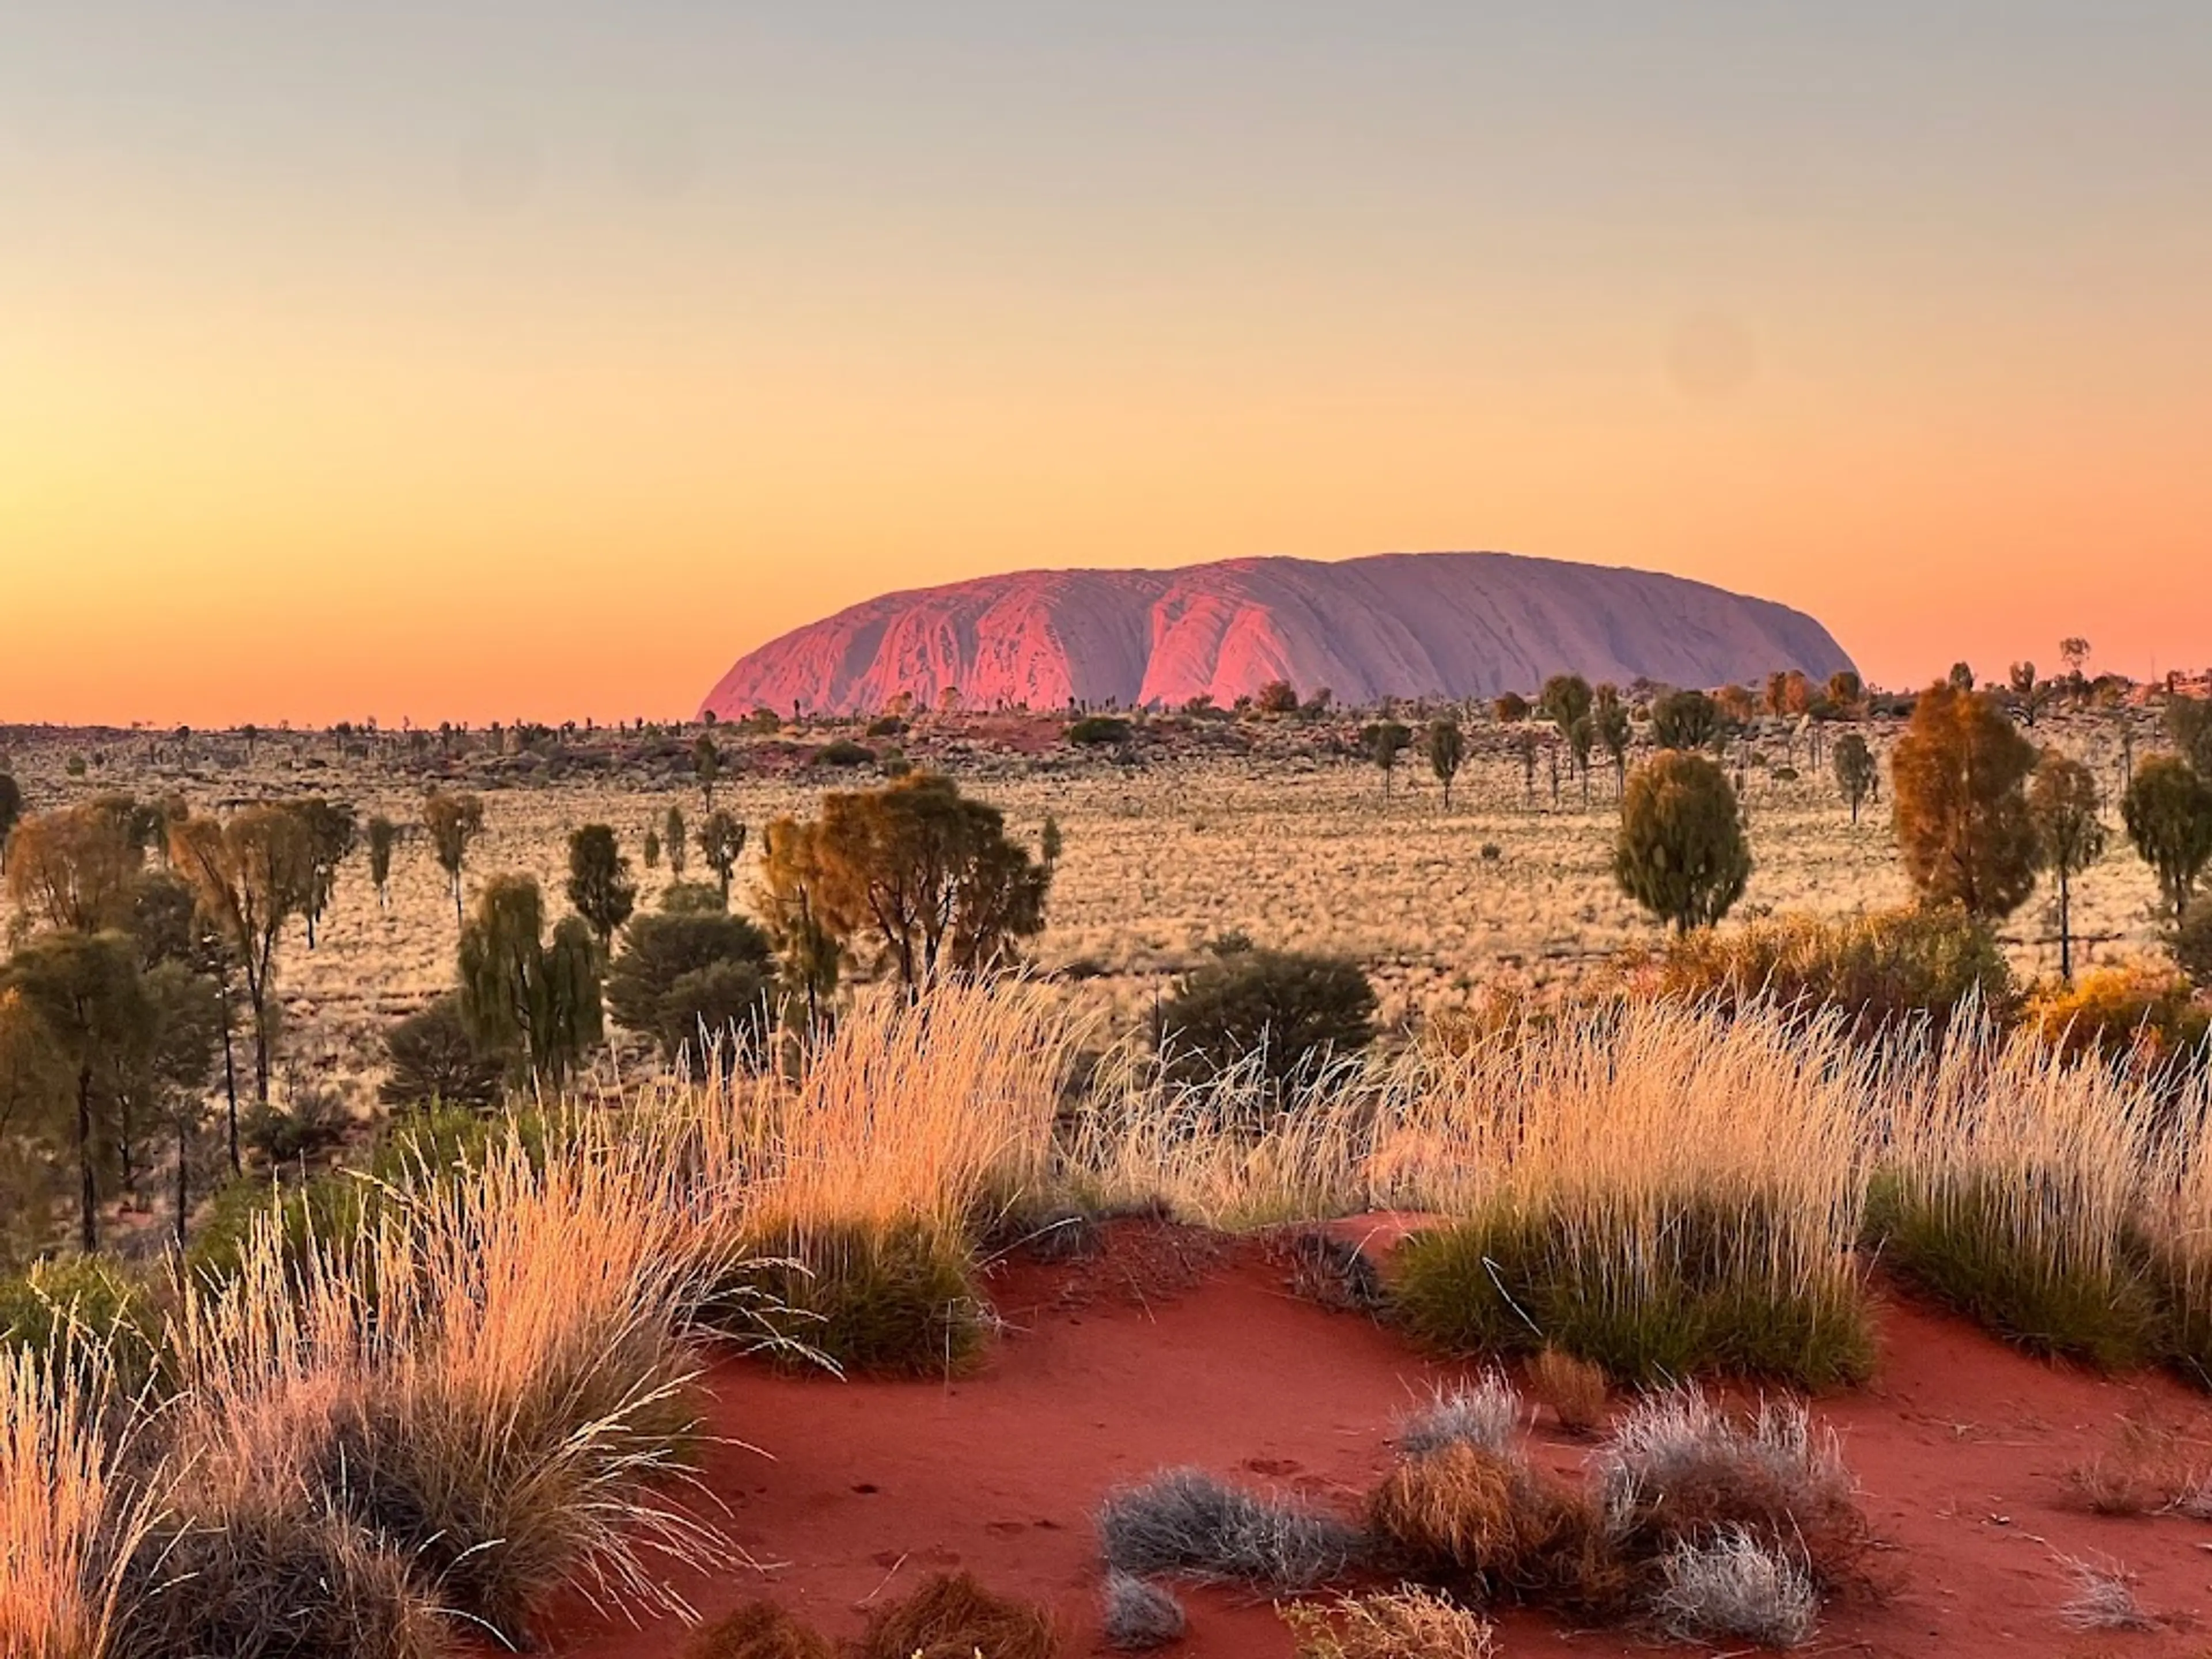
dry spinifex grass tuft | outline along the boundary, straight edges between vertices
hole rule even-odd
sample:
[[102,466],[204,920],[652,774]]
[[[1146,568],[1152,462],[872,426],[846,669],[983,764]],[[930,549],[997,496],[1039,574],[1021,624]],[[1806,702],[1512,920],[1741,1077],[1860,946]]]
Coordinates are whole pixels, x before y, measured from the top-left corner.
[[1529,1364],[1529,1377],[1534,1394],[1551,1407],[1562,1431],[1575,1436],[1594,1435],[1603,1425],[1610,1401],[1610,1389],[1604,1371],[1595,1365],[1554,1348],[1546,1348]]
[[973,1659],[977,1653],[996,1659],[1052,1659],[1059,1647],[1050,1615],[1041,1607],[989,1593],[968,1573],[936,1576],[905,1599],[877,1610],[857,1650],[859,1659]]
[[1278,1613],[1294,1635],[1298,1659],[1489,1659],[1497,1651],[1493,1627],[1477,1613],[1461,1607],[1437,1592],[1408,1584],[1391,1593],[1345,1598],[1324,1606],[1290,1603],[1278,1607]]

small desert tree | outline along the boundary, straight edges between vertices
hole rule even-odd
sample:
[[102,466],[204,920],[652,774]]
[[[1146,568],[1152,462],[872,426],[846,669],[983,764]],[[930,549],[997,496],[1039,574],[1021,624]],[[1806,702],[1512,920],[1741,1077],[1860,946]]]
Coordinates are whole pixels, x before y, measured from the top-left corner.
[[499,1055],[487,1053],[463,1018],[459,995],[449,994],[393,1024],[384,1036],[389,1072],[379,1089],[380,1098],[390,1107],[405,1109],[434,1104],[483,1109],[495,1103],[505,1068]]
[[641,854],[644,866],[648,872],[656,871],[661,862],[662,845],[659,831],[657,828],[648,828],[643,837],[641,844]]
[[772,947],[766,933],[750,920],[719,910],[647,913],[633,921],[610,968],[606,983],[606,1009],[617,1024],[654,1039],[672,1066],[689,1046],[720,1051],[733,1061],[738,1049],[757,1042],[766,1030],[775,981]]
[[1586,712],[1574,720],[1567,732],[1567,740],[1573,765],[1580,778],[1584,807],[1589,805],[1591,763],[1597,741],[1597,725],[1594,714]]
[[629,918],[635,906],[636,889],[629,873],[629,860],[620,853],[614,829],[602,823],[581,826],[569,835],[567,895],[571,905],[590,927],[604,951],[611,947],[613,933]]
[[2212,702],[2184,696],[2173,696],[2167,704],[2166,717],[2167,727],[2175,744],[2200,777],[2212,779]]
[[2132,842],[2157,876],[2168,914],[2179,919],[2186,908],[2198,877],[2212,858],[2212,787],[2187,762],[2172,756],[2157,756],[2142,763],[2123,797],[2122,816]]
[[720,755],[711,734],[702,732],[695,741],[692,750],[693,770],[702,791],[703,810],[710,815],[714,809],[714,791],[720,775]]
[[1660,748],[1687,752],[1713,747],[1723,732],[1720,711],[1711,697],[1700,690],[1690,690],[1664,693],[1653,702],[1651,712],[1652,739]]
[[688,831],[685,818],[679,806],[670,805],[664,819],[663,844],[672,880],[679,883],[684,879],[688,864]]
[[463,876],[469,848],[483,830],[485,816],[483,800],[473,793],[433,791],[424,800],[423,820],[438,865],[447,877],[458,923],[464,918]]
[[1838,785],[1849,807],[1854,826],[1859,822],[1863,805],[1878,787],[1879,770],[1875,757],[1863,737],[1856,732],[1849,732],[1838,740],[1833,750],[1832,763]]
[[803,906],[812,922],[842,946],[865,942],[879,967],[893,969],[910,993],[945,975],[973,977],[997,969],[1012,955],[1017,942],[1042,932],[1052,872],[1007,835],[999,810],[963,796],[951,779],[917,772],[877,790],[825,795],[818,820],[789,827],[787,857],[770,860],[765,880],[770,915],[787,911],[795,898],[775,890],[786,876],[805,872],[811,884]]
[[312,871],[309,891],[303,910],[308,949],[315,949],[319,923],[335,891],[339,868],[354,847],[356,836],[356,816],[351,806],[316,798],[298,802],[291,809],[298,815],[307,836],[311,855]]
[[846,955],[846,945],[822,898],[827,881],[816,825],[785,817],[766,825],[757,902],[781,963],[781,979],[790,991],[805,998],[808,1033],[818,1031],[827,1006],[835,994]]
[[97,802],[27,817],[16,826],[6,878],[8,890],[17,903],[53,929],[89,933],[116,923],[126,906],[129,890],[143,866],[143,849],[132,835],[129,814]]
[[458,956],[462,1016],[472,1036],[486,1049],[506,1057],[514,1079],[557,1090],[602,1036],[603,1010],[598,949],[588,924],[577,916],[565,917],[545,939],[544,904],[537,881],[527,876],[502,874],[489,881],[463,931]]
[[1272,715],[1286,715],[1297,713],[1301,704],[1296,689],[1287,681],[1275,680],[1263,684],[1255,694],[1254,705],[1259,712]]
[[1466,747],[1463,733],[1457,721],[1448,717],[1431,721],[1426,732],[1426,755],[1431,769],[1442,788],[1443,810],[1449,814],[1453,783],[1464,762]]
[[0,875],[5,872],[9,842],[23,816],[24,797],[20,784],[10,773],[0,769]]
[[273,991],[279,946],[287,921],[305,913],[314,880],[313,849],[306,827],[295,811],[276,805],[246,808],[226,819],[191,817],[173,828],[171,837],[173,866],[191,884],[203,912],[217,931],[240,972],[254,1028],[256,1100],[267,1104],[276,1012]]
[[1617,689],[1608,684],[1598,687],[1593,717],[1596,738],[1601,744],[1613,764],[1615,774],[1617,793],[1626,790],[1626,758],[1633,736],[1629,712]]
[[2090,866],[2105,850],[2106,834],[2100,815],[2100,794],[2093,773],[2085,764],[2046,747],[2039,759],[2028,790],[2029,809],[2036,832],[2038,862],[2056,877],[2062,978],[2071,982],[2070,888],[2073,878]]
[[1377,1000],[1371,985],[1357,963],[1343,957],[1237,949],[1183,975],[1157,1015],[1156,1044],[1172,1076],[1197,1080],[1249,1060],[1277,1088],[1339,1056],[1358,1054],[1373,1040]]
[[1492,717],[1500,724],[1516,724],[1527,720],[1531,712],[1531,706],[1528,699],[1516,692],[1509,691],[1499,695],[1492,701]]
[[1662,750],[1631,774],[1624,795],[1614,861],[1615,877],[1623,891],[1649,912],[1680,932],[1718,922],[1745,890],[1753,864],[1735,790],[1717,763],[1701,755]]
[[2030,661],[2014,662],[2008,672],[2008,682],[2016,706],[2021,711],[2024,724],[2033,729],[2045,699],[2045,692],[2039,680],[2035,665]]
[[70,1079],[75,1105],[68,1139],[77,1174],[79,1244],[86,1253],[97,1249],[100,1175],[122,1137],[118,1116],[129,1073],[146,1056],[155,1037],[155,1017],[129,937],[113,930],[94,934],[59,930],[41,935],[16,953],[8,964],[0,986],[38,1014]]
[[727,811],[711,811],[698,830],[697,846],[703,860],[716,876],[725,906],[728,904],[734,872],[747,840],[747,826]]
[[1370,724],[1363,732],[1363,742],[1369,757],[1382,771],[1384,800],[1389,801],[1392,778],[1399,758],[1413,740],[1413,732],[1404,723],[1390,719]]
[[367,843],[369,873],[380,909],[388,909],[390,902],[390,885],[394,853],[398,839],[398,827],[382,815],[370,817],[367,828]]
[[1595,696],[1588,681],[1577,674],[1554,675],[1545,682],[1539,695],[1538,706],[1543,716],[1558,728],[1562,736],[1566,735],[1576,723],[1589,713]]
[[2038,841],[2024,787],[2038,760],[2036,749],[2016,729],[1994,696],[1960,687],[1954,680],[1933,685],[1918,697],[1907,730],[1896,744],[1892,758],[1893,822],[1908,874],[1925,902],[1958,905],[1984,921],[2005,916],[2018,908],[2033,889]]

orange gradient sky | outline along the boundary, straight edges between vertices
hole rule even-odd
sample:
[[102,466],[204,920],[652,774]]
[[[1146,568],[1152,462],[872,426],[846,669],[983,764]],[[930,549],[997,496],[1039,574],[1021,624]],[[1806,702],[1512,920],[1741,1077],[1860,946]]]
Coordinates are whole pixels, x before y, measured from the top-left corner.
[[1964,655],[1986,674],[2085,633],[2098,666],[2141,675],[2212,662],[2212,17],[2202,4],[1388,5],[1028,6],[702,8],[667,1],[380,7],[373,18],[251,0],[98,0],[9,21],[0,39],[0,720],[193,723],[681,715],[744,649],[874,592],[1025,567],[1481,547],[1668,570],[1777,599],[1818,615],[1877,682],[1920,681]]

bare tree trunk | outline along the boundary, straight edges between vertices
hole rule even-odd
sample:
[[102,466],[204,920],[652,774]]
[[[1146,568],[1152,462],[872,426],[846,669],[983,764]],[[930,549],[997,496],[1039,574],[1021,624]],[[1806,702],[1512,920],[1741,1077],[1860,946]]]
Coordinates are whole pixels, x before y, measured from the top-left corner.
[[81,1066],[78,1078],[76,1136],[80,1170],[80,1243],[84,1252],[91,1254],[98,1249],[96,1211],[97,1195],[93,1161],[93,1118],[91,1103],[92,1073],[90,1065]]
[[237,1080],[233,1040],[234,1022],[229,981],[227,970],[220,981],[225,1088],[228,1112],[228,1155],[234,1174],[242,1173],[239,1127]]
[[177,1117],[177,1167],[175,1186],[174,1237],[178,1251],[184,1252],[187,1243],[187,1218],[189,1208],[189,1119],[180,1106]]
[[2070,947],[2070,884],[2068,871],[2062,863],[2059,871],[2058,896],[2062,980],[2069,984],[2074,981]]

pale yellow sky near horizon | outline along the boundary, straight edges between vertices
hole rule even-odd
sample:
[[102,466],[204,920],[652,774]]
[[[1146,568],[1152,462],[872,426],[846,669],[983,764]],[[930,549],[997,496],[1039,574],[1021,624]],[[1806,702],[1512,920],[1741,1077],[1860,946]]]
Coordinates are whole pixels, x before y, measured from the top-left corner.
[[2212,118],[2192,91],[2212,70],[2212,26],[2186,6],[1966,5],[1943,27],[1898,5],[1815,26],[1705,5],[1659,28],[1632,7],[1565,6],[1544,20],[1404,5],[1359,22],[1325,7],[1133,8],[1110,27],[989,6],[950,8],[925,32],[878,6],[836,22],[563,3],[525,30],[483,8],[410,6],[343,28],[244,0],[145,1],[27,21],[0,78],[0,723],[663,717],[685,713],[744,649],[872,593],[1013,568],[1474,547],[1668,570],[1780,600],[1818,616],[1879,683],[1921,681],[1962,655],[1989,674],[2085,633],[2100,665],[2136,674],[2212,662]]

